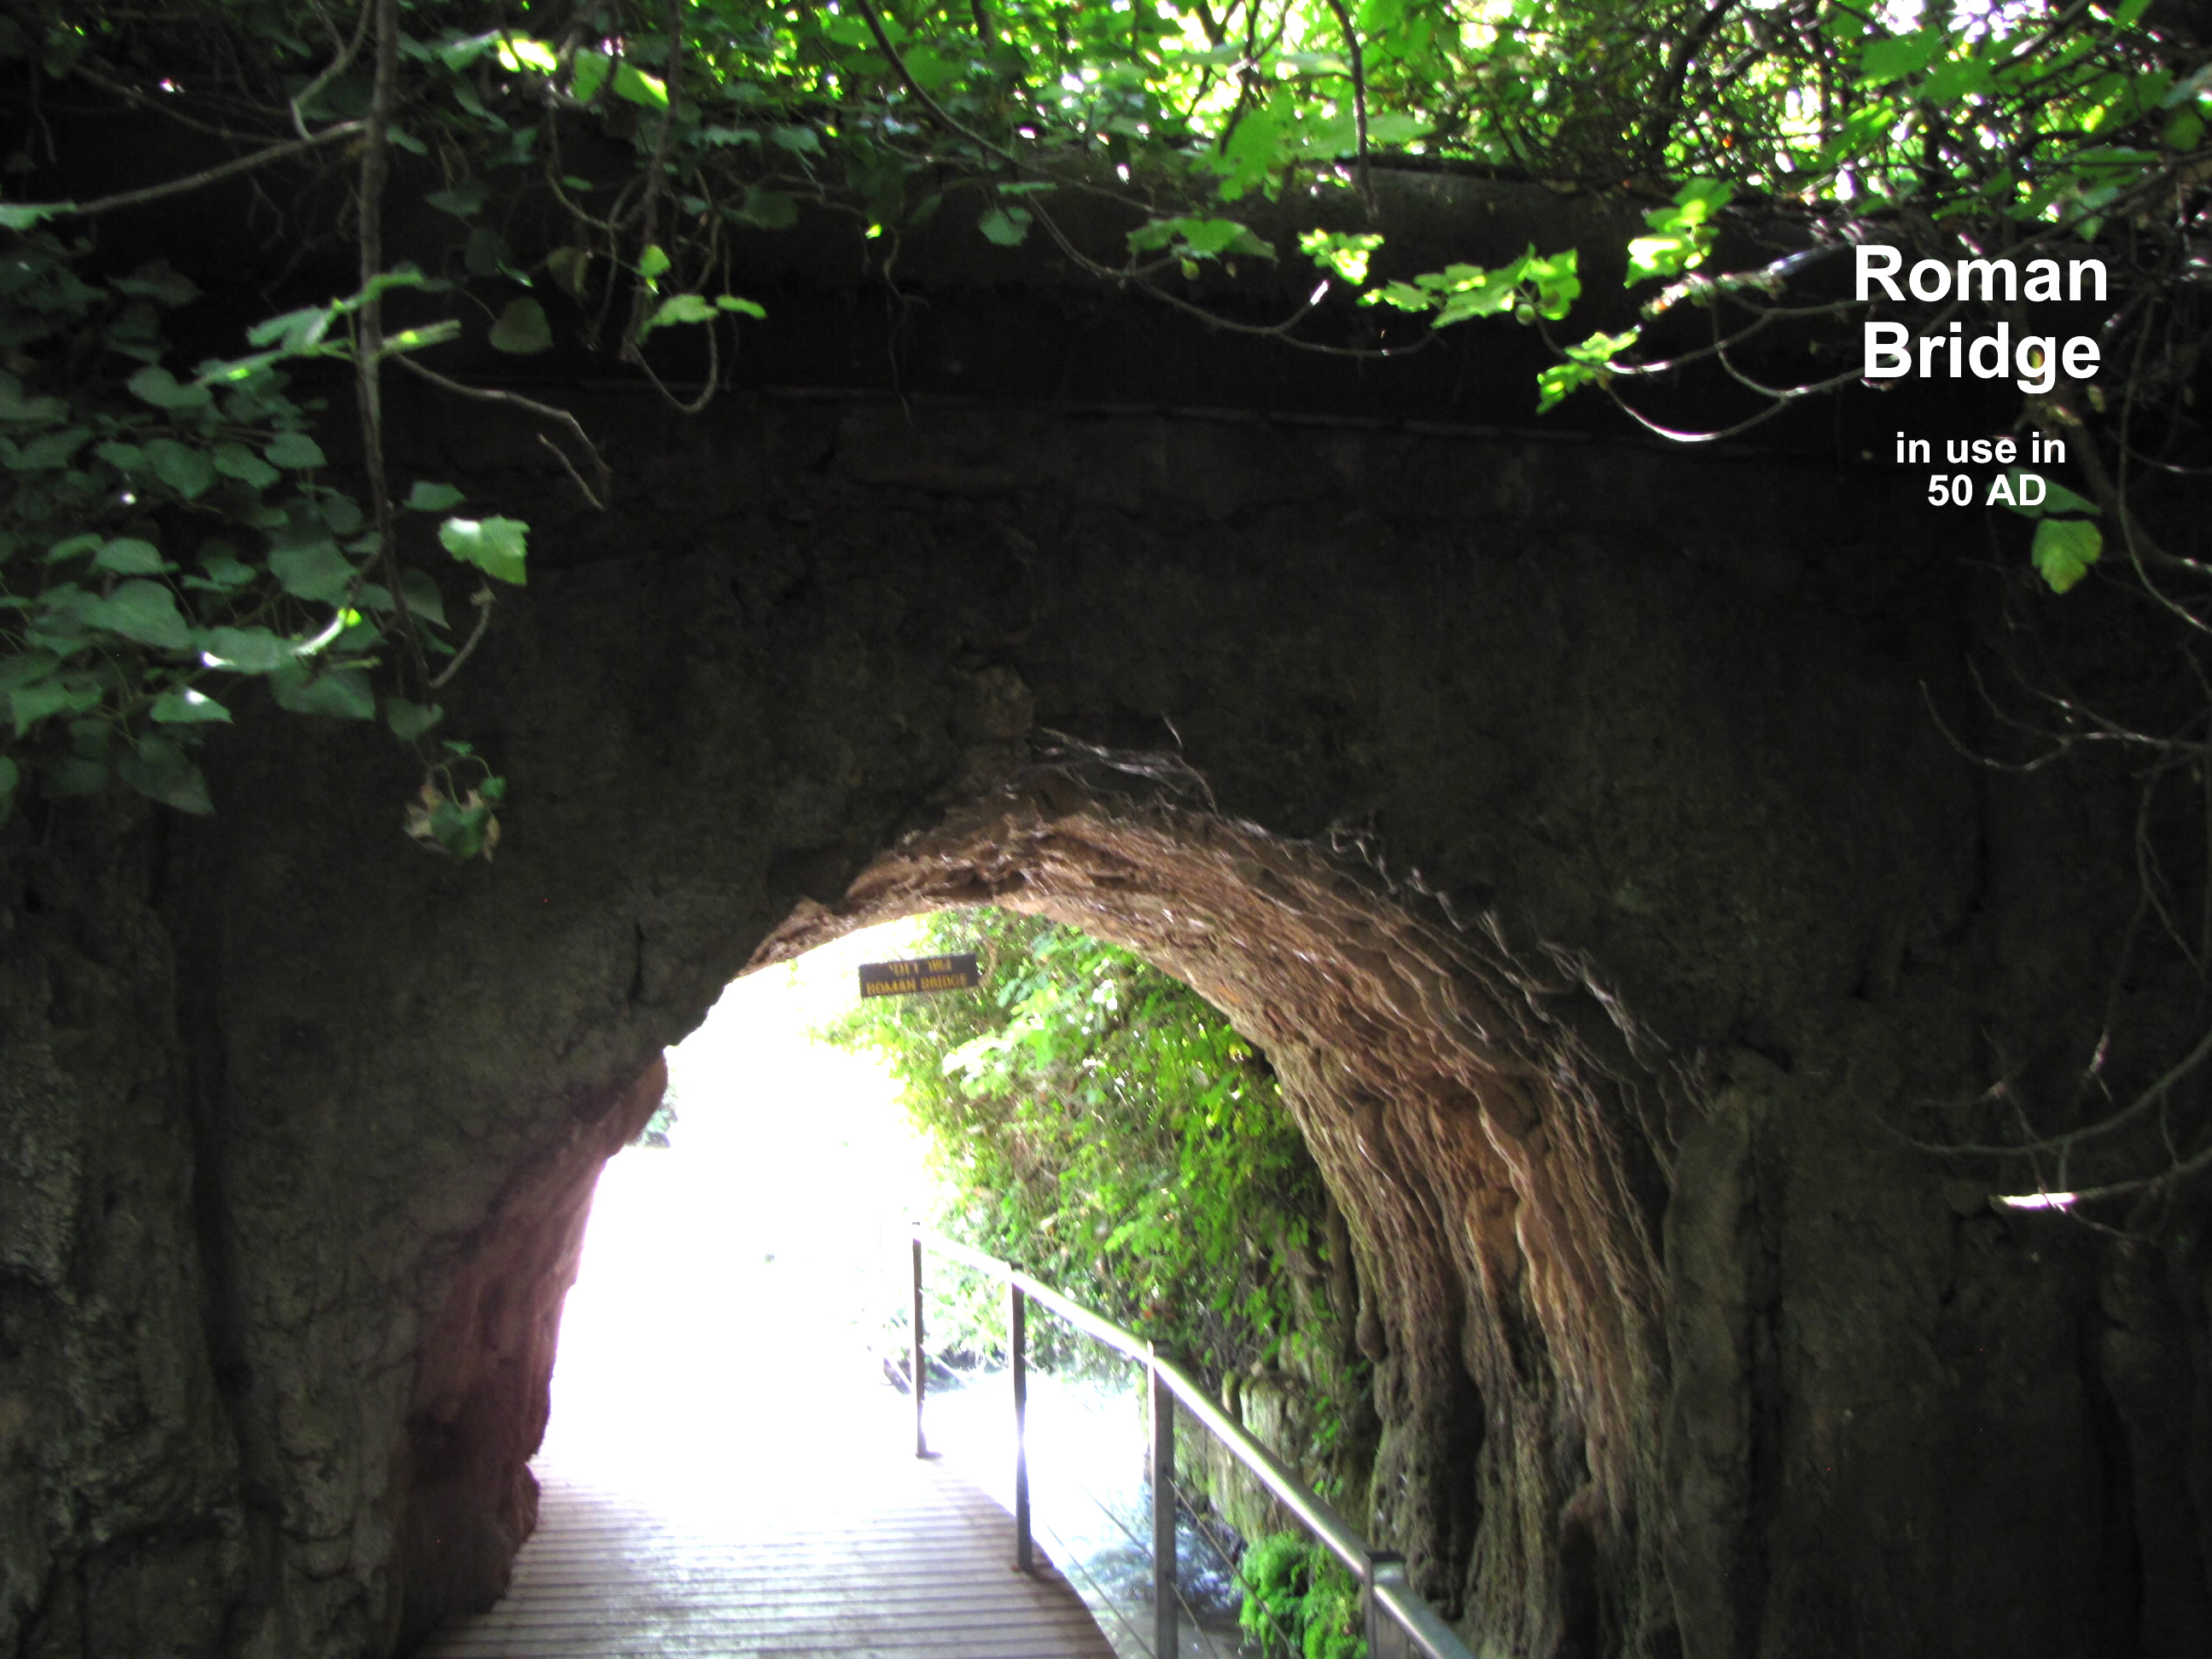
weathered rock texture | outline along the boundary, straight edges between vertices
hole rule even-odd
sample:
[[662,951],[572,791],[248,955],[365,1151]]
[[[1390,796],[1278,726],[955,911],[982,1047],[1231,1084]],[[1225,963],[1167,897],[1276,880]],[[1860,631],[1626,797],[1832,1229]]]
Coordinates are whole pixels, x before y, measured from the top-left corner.
[[[501,758],[514,802],[494,866],[442,864],[398,833],[413,777],[368,728],[256,719],[220,750],[218,822],[194,826],[113,805],[39,808],[7,831],[0,879],[0,1654],[380,1656],[494,1589],[531,1508],[522,1459],[541,1424],[553,1322],[597,1164],[651,1108],[655,1060],[743,965],[902,908],[989,899],[1073,919],[1184,972],[1269,1049],[1353,1232],[1385,1435],[1368,1516],[1493,1654],[1696,1659],[2191,1655],[2211,1627],[2212,1417],[2202,1210],[2182,1206],[2148,1244],[2112,1247],[2056,1218],[1990,1214],[1996,1164],[1935,1160],[1897,1137],[1991,1133],[1975,1097],[2001,1074],[2026,1096],[2081,1059],[2136,892],[2126,781],[2080,769],[2016,776],[1978,770],[1938,731],[1998,742],[1966,677],[1995,635],[1978,579],[1931,539],[1943,521],[1829,467],[1305,423],[829,400],[727,402],[693,424],[615,393],[579,407],[615,444],[621,494],[603,517],[569,501],[528,431],[470,410],[400,411],[419,467],[537,523],[532,577],[453,697],[452,726]],[[2147,1066],[2186,1012],[2148,957],[2124,990]]]
[[1342,1196],[1368,1303],[1360,1310],[1363,1346],[1377,1368],[1384,1435],[1373,1484],[1372,1525],[1412,1547],[1412,1571],[1436,1598],[1483,1609],[1482,1628],[1507,1651],[1549,1651],[1565,1587],[1552,1549],[1525,1547],[1586,1490],[1580,1514],[1607,1545],[1603,1570],[1574,1591],[1613,1590],[1617,1623],[1644,1636],[1674,1623],[1653,1534],[1637,1533],[1626,1518],[1657,1510],[1660,1272],[1624,1142],[1658,1127],[1662,1090],[1615,1037],[1594,1048],[1563,1014],[1591,991],[1572,963],[1518,961],[1495,924],[1468,939],[1419,921],[1316,852],[1205,814],[1087,799],[1070,769],[1047,772],[871,866],[834,914],[807,905],[768,943],[769,957],[808,947],[833,927],[977,902],[1045,913],[1127,945],[1189,981],[1267,1050],[1333,1192]]

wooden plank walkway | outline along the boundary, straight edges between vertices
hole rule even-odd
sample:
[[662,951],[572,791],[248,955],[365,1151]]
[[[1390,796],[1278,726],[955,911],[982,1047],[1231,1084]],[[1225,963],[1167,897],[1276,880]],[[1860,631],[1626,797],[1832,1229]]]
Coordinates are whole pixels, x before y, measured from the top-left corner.
[[450,1624],[422,1650],[421,1659],[778,1659],[835,1655],[842,1659],[1112,1659],[1112,1650],[1073,1590],[1048,1565],[1025,1577],[1011,1565],[1011,1520],[986,1495],[941,1464],[890,1454],[865,1482],[844,1462],[809,1489],[793,1491],[788,1468],[763,1491],[730,1490],[721,1510],[619,1489],[604,1477],[580,1480],[543,1468],[540,1527],[519,1556],[510,1594],[489,1613]]
[[[910,1402],[892,1391],[861,1336],[884,1291],[877,1263],[906,1261],[872,1237],[884,1200],[844,1192],[838,1147],[798,1140],[779,1158],[777,1133],[837,1119],[847,1108],[824,1097],[817,1070],[786,1079],[775,1111],[763,1107],[717,1156],[702,1111],[691,1152],[624,1153],[601,1177],[580,1278],[567,1299],[547,1441],[532,1466],[543,1486],[538,1528],[519,1555],[508,1595],[486,1613],[447,1622],[416,1659],[1115,1659],[1091,1613],[1057,1572],[1024,1577],[1013,1568],[1011,1516],[952,1466],[915,1458]],[[753,1069],[792,1023],[783,1017],[749,1028],[742,1052]],[[902,1306],[905,1281],[893,1271],[888,1305]]]

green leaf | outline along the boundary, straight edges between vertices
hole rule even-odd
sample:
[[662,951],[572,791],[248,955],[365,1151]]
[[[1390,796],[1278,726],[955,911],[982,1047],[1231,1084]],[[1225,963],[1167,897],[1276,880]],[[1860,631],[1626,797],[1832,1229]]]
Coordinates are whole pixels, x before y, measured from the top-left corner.
[[455,557],[477,567],[498,580],[519,585],[526,583],[526,524],[511,519],[495,517],[479,521],[451,517],[440,528],[440,540]]
[[704,296],[694,293],[668,296],[641,328],[641,337],[659,327],[678,323],[702,323],[710,321],[718,314],[716,307]]
[[1354,287],[1365,283],[1370,258],[1382,246],[1383,237],[1379,234],[1351,234],[1316,229],[1300,234],[1299,248],[1310,259]]
[[73,455],[90,436],[88,428],[78,426],[58,432],[42,434],[9,454],[7,464],[9,470],[16,471],[58,471],[67,466]]
[[670,270],[672,262],[668,253],[658,243],[646,246],[641,252],[637,267],[640,276],[649,285],[656,283],[658,277]]
[[297,652],[292,642],[264,628],[254,627],[243,629],[217,628],[210,631],[204,644],[204,659],[212,665],[246,674],[268,674],[295,661]]
[[1950,59],[1936,64],[1919,88],[1920,99],[1925,104],[1939,106],[1952,105],[1968,96],[1989,91],[1994,81],[1991,62],[1976,56]]
[[1431,326],[1440,329],[1472,319],[1494,315],[1511,310],[1519,298],[1524,262],[1518,262],[1494,271],[1477,273],[1479,280],[1457,288],[1448,295]]
[[559,61],[553,49],[543,42],[526,36],[502,35],[496,43],[501,65],[511,70],[526,69],[550,76],[558,71]]
[[2045,480],[2045,496],[2041,508],[2046,514],[2072,514],[2092,517],[2098,516],[2100,510],[2094,501],[2055,482]]
[[488,194],[483,181],[470,179],[450,189],[428,193],[422,198],[425,205],[455,217],[468,219],[481,210]]
[[164,561],[159,550],[152,544],[138,538],[121,538],[106,541],[94,556],[94,562],[97,567],[125,574],[157,574],[164,568]]
[[1534,283],[1536,289],[1535,309],[1544,318],[1553,320],[1563,319],[1581,292],[1577,251],[1571,248],[1554,256],[1537,257],[1532,246],[1523,262],[1523,280]]
[[1204,258],[1231,252],[1270,252],[1239,222],[1225,219],[1205,218],[1181,221],[1183,239],[1190,252]]
[[741,314],[760,319],[765,319],[768,314],[765,307],[753,301],[732,295],[725,294],[716,297],[714,304],[720,310]]
[[2069,514],[2095,517],[2100,511],[2095,503],[2067,488],[2047,479],[2041,479],[2045,494],[2039,502],[2024,503],[2024,480],[2031,475],[2026,469],[2010,466],[1999,475],[2010,500],[1996,503],[2029,519],[2040,519],[2047,514]]
[[587,274],[592,256],[591,250],[581,246],[569,246],[554,249],[544,258],[546,269],[563,292],[574,299],[580,295]]
[[733,220],[763,229],[774,230],[787,229],[796,224],[799,216],[797,200],[788,193],[748,185],[743,205],[729,212]]
[[407,509],[431,513],[444,512],[459,504],[465,499],[463,492],[450,484],[418,481],[414,483],[404,505]]
[[1570,361],[1541,371],[1538,375],[1539,399],[1538,413],[1547,412],[1574,391],[1601,379],[1601,370],[1589,364]]
[[487,342],[496,350],[514,355],[530,355],[550,349],[555,343],[549,320],[539,301],[526,296],[509,301],[489,331]]
[[465,36],[455,33],[429,46],[428,51],[449,70],[459,70],[473,63],[490,47],[496,37],[494,33]]
[[442,800],[429,814],[428,828],[445,850],[456,858],[467,860],[486,852],[493,816],[489,803],[467,807],[449,800]]
[[1424,137],[1432,130],[1432,123],[1410,112],[1383,111],[1371,114],[1369,124],[1370,148],[1400,147]]
[[106,598],[92,599],[80,605],[78,615],[88,625],[101,628],[138,642],[166,650],[184,650],[192,642],[190,629],[169,588],[155,582],[137,579],[121,583]]
[[375,697],[365,669],[344,666],[310,678],[306,669],[296,664],[274,672],[270,677],[271,690],[280,706],[293,713],[353,720],[374,720],[375,713]]
[[434,726],[442,717],[442,706],[420,704],[394,696],[386,698],[386,721],[395,734],[402,742],[410,742]]
[[288,355],[307,350],[319,344],[338,314],[338,307],[325,305],[296,310],[266,319],[247,330],[247,343],[257,347],[276,347],[279,353]]
[[27,651],[14,654],[0,655],[0,696],[51,676],[60,665],[59,659],[45,651]]
[[337,536],[349,536],[361,530],[364,522],[364,515],[359,505],[349,495],[337,490],[325,490],[319,495],[315,502],[316,512],[324,523]]
[[336,605],[343,600],[350,592],[357,574],[354,566],[329,542],[278,549],[269,553],[269,568],[288,592],[311,602]]
[[2032,550],[2033,563],[2054,593],[2064,593],[2081,580],[2101,554],[2101,534],[2096,526],[2082,520],[2044,519],[2039,522]]
[[441,627],[447,626],[441,591],[426,572],[407,568],[401,572],[400,592],[412,614]]
[[134,373],[125,383],[131,392],[143,401],[165,410],[204,408],[212,402],[212,395],[205,386],[179,383],[170,371],[157,365],[150,365]]
[[45,556],[45,562],[51,564],[96,551],[104,545],[104,538],[95,532],[87,532],[70,537],[54,544]]
[[[227,553],[203,551],[200,556],[201,576],[215,591],[227,591],[249,583],[254,580],[257,573],[250,567]],[[194,579],[186,578],[187,585]]]
[[593,49],[578,51],[572,64],[571,94],[578,102],[588,105],[596,96],[607,80],[611,68],[611,61],[606,53]]
[[662,80],[642,73],[625,59],[615,64],[612,80],[613,90],[617,96],[650,109],[666,110],[669,103],[667,88]]
[[226,441],[217,445],[211,453],[213,465],[218,473],[241,482],[254,489],[264,489],[279,480],[280,473],[242,443]]
[[1944,47],[1948,37],[1941,28],[1926,28],[1897,38],[1869,40],[1863,51],[1861,61],[1861,84],[1876,88],[1905,77],[1926,67]]
[[196,500],[213,486],[218,473],[209,453],[166,438],[156,438],[146,445],[146,456],[156,477],[187,501]]
[[0,423],[33,422],[50,425],[67,417],[67,405],[60,399],[48,395],[26,398],[19,379],[0,370]]
[[155,700],[149,711],[153,720],[165,724],[230,723],[232,717],[226,706],[191,687],[169,690]]
[[103,697],[100,686],[85,676],[72,676],[15,689],[9,696],[16,736],[20,738],[41,720],[60,714],[81,714],[98,707]]
[[75,212],[76,204],[70,202],[45,204],[19,204],[0,203],[0,228],[13,232],[28,231],[49,219]]
[[141,266],[127,276],[113,279],[110,284],[116,291],[130,297],[146,299],[167,308],[179,308],[202,297],[202,291],[166,260],[158,258]]
[[204,777],[198,767],[172,739],[150,733],[139,740],[131,753],[123,757],[116,768],[120,777],[134,789],[156,801],[196,815],[211,815],[214,810]]
[[1011,207],[992,206],[979,217],[978,228],[985,238],[999,246],[1018,246],[1025,238],[1034,216],[1027,210],[1016,204]]
[[279,433],[263,450],[267,461],[278,467],[301,470],[318,468],[327,465],[324,453],[313,439],[302,432],[289,431]]

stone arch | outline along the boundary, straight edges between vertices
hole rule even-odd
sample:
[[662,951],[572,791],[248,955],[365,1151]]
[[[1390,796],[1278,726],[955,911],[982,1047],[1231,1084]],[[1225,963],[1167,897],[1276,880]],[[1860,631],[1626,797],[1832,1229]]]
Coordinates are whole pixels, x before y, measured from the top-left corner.
[[[2089,774],[1978,776],[1927,716],[1975,736],[1967,665],[1986,618],[1922,514],[1823,460],[1666,456],[1632,447],[1229,413],[776,396],[727,400],[691,425],[609,391],[581,412],[618,441],[614,512],[578,508],[522,424],[417,406],[394,415],[418,472],[457,478],[540,526],[531,582],[453,692],[452,726],[497,753],[515,785],[508,835],[489,870],[439,864],[397,830],[415,775],[380,733],[247,714],[215,755],[216,823],[188,825],[118,802],[40,805],[1,839],[0,1650],[381,1659],[441,1613],[492,1595],[530,1508],[520,1467],[589,1172],[652,1108],[651,1065],[761,945],[894,904],[1024,886],[1192,977],[1279,1056],[1310,1136],[1359,1227],[1403,1449],[1382,1502],[1446,1598],[1501,1620],[1507,1650],[1694,1659],[1884,1652],[2033,1659],[2111,1650],[2110,1632],[2206,1627],[2202,1249],[2118,1284],[2087,1246],[1989,1214],[1881,1123],[1984,1086],[1986,1032],[2032,1046],[2075,1033],[2133,899],[2124,784]],[[1115,860],[1217,896],[1206,934],[1153,908]],[[1208,784],[1205,796],[1115,768],[1170,742]]]
[[[977,902],[1054,918],[1128,948],[1194,985],[1267,1052],[1349,1229],[1360,1288],[1359,1339],[1375,1371],[1383,1433],[1364,1526],[1404,1547],[1425,1592],[1517,1652],[1595,1653],[1601,1619],[1615,1645],[1642,1651],[1674,1621],[1657,1542],[1638,1520],[1659,1508],[1657,1456],[1665,1364],[1658,1229],[1670,1115],[1695,1109],[1692,1071],[1607,1000],[1567,953],[1513,947],[1494,912],[1455,927],[1432,902],[1425,917],[1354,859],[1205,809],[1202,781],[1170,757],[1121,755],[1058,741],[1054,756],[874,858],[836,903],[804,900],[754,952],[749,970],[791,958],[855,927]],[[420,1624],[477,1568],[489,1583],[528,1511],[526,1459],[543,1429],[557,1298],[574,1273],[591,1174],[658,1099],[659,1073],[650,1071],[557,1165],[506,1206],[494,1241],[478,1249],[425,1345],[408,1577]],[[534,1308],[528,1341],[501,1323],[509,1309]]]
[[[1540,1544],[1586,1485],[1582,1512],[1602,1521],[1607,1599],[1620,1626],[1668,1622],[1656,1554],[1640,1553],[1632,1518],[1653,1505],[1662,1351],[1657,1225],[1668,1111],[1690,1106],[1690,1073],[1638,1027],[1618,1025],[1570,957],[1512,948],[1494,912],[1457,929],[1431,904],[1425,918],[1342,859],[1194,806],[1088,789],[1074,779],[1093,761],[1032,774],[877,859],[835,908],[807,904],[764,943],[756,961],[774,961],[846,927],[972,902],[1048,915],[1130,948],[1198,988],[1271,1056],[1290,1105],[1347,1220],[1360,1263],[1370,1358],[1380,1363],[1385,1435],[1369,1523],[1405,1543],[1427,1591],[1532,1651],[1550,1648],[1560,1596],[1556,1551]],[[1135,765],[1172,777],[1171,761]]]

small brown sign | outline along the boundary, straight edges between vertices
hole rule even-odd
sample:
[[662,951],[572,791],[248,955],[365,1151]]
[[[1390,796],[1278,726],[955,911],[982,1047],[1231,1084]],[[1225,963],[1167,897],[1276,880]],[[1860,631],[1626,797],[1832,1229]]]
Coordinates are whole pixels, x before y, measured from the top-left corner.
[[860,995],[863,998],[910,994],[975,988],[981,983],[977,958],[973,952],[859,965]]

